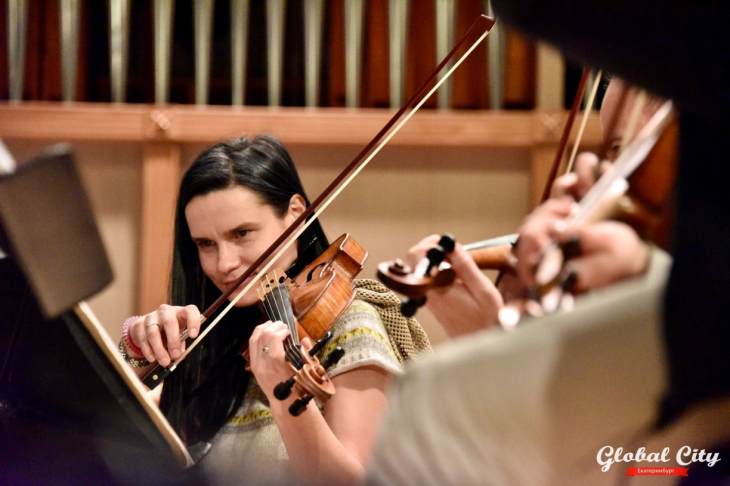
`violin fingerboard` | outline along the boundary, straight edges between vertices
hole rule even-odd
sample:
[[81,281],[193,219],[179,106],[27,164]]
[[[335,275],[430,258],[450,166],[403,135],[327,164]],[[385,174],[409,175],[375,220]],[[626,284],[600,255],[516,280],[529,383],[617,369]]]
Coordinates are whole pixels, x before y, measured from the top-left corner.
[[284,322],[289,328],[292,339],[295,344],[299,345],[299,340],[296,327],[296,321],[291,303],[289,291],[285,277],[279,277],[275,274],[265,276],[262,280],[262,291],[263,295],[262,299],[265,311],[270,320]]

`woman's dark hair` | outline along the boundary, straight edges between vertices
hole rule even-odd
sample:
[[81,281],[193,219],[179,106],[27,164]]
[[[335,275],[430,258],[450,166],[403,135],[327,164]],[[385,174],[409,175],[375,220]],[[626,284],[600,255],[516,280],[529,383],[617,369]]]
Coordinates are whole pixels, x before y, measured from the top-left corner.
[[[184,175],[180,185],[175,216],[174,250],[169,303],[176,305],[196,304],[202,311],[219,296],[220,292],[204,274],[199,261],[197,248],[192,239],[185,215],[185,208],[193,198],[234,186],[240,186],[252,191],[281,216],[286,215],[292,195],[299,194],[304,198],[306,205],[310,204],[290,155],[277,139],[269,136],[257,136],[251,139],[242,138],[219,143],[201,153]],[[250,378],[249,372],[245,371],[241,350],[255,326],[264,320],[257,307],[242,309],[234,308],[179,366],[165,381],[159,406],[172,425],[188,444],[210,439],[226,422],[239,407]],[[297,267],[313,261],[329,244],[319,222],[315,220],[298,239]]]

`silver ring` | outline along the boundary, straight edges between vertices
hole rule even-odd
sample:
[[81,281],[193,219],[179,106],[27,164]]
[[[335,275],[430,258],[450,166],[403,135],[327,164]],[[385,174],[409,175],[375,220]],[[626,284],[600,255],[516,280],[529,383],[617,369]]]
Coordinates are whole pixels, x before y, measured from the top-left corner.
[[263,345],[262,348],[261,347],[263,353],[268,353],[270,349],[271,348],[267,345]]
[[144,318],[145,328],[149,328],[154,326],[158,326],[160,325],[158,321],[153,320],[153,316],[151,315],[149,315]]

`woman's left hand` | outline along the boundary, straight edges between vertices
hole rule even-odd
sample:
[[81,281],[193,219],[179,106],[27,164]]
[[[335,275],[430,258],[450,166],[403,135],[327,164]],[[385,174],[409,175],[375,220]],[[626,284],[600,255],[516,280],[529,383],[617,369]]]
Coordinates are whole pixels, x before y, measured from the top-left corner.
[[283,343],[284,339],[290,334],[288,327],[280,321],[269,321],[256,327],[249,340],[249,357],[251,370],[258,384],[271,401],[273,390],[278,383],[288,380],[292,374],[292,370],[285,358]]

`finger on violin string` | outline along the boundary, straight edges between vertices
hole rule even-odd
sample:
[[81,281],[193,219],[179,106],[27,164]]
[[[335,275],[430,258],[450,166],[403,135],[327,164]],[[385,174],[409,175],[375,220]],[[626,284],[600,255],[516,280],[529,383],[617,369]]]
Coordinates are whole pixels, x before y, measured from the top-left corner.
[[540,304],[545,313],[552,313],[556,311],[559,307],[561,299],[563,295],[563,291],[560,286],[554,285],[545,292],[540,300]]
[[255,327],[249,340],[253,342],[258,341],[264,331],[275,326],[278,321],[273,321],[269,320],[256,326]]

